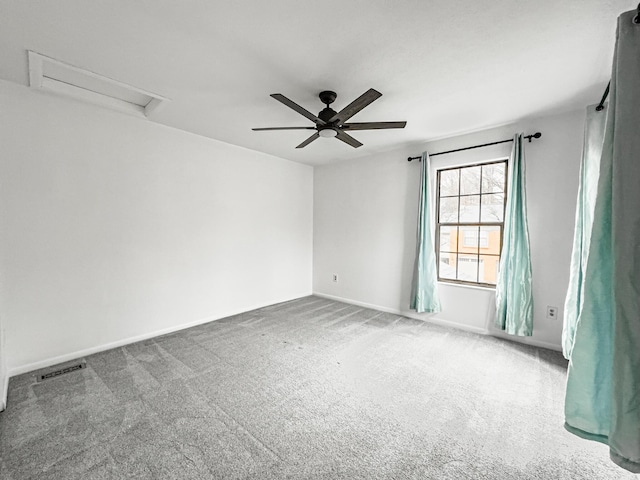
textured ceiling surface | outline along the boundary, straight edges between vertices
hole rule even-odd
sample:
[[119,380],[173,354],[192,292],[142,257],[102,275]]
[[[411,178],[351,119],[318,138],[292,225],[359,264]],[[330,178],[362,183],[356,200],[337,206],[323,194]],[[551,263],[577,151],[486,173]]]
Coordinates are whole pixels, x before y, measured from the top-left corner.
[[[166,107],[149,117],[155,122],[302,163],[317,165],[361,156],[512,122],[527,117],[577,109],[598,101],[610,75],[617,15],[638,5],[630,0],[539,0],[535,2],[458,0],[354,0],[195,1],[112,0],[104,3],[81,0],[36,1],[4,0],[0,2],[0,78],[28,86],[27,49],[172,99]],[[335,139],[319,139],[302,150],[294,147],[310,135],[308,131],[252,132],[251,127],[290,126],[312,126],[311,122],[268,96],[280,92],[316,115],[323,107],[317,96],[321,90],[335,90],[338,96],[333,109],[340,109],[371,87],[384,95],[350,120],[356,122],[407,120],[405,130],[365,131],[352,133],[365,146],[355,149]]]

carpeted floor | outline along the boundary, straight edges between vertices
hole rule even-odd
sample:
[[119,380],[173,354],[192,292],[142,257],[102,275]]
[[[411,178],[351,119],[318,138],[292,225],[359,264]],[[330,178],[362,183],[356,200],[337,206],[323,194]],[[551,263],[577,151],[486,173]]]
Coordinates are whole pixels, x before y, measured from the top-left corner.
[[313,297],[308,297],[239,315],[158,338],[86,357],[87,368],[36,384],[34,372],[10,379],[8,410],[0,415],[0,478],[5,480],[42,479],[320,479],[634,479],[638,478],[610,463],[606,446],[576,438],[563,430],[563,398],[566,364],[559,353],[443,328],[419,321]]

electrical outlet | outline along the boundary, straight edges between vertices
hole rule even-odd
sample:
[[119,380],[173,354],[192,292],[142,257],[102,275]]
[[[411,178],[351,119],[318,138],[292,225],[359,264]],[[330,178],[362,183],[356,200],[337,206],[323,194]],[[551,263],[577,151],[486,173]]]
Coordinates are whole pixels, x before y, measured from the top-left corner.
[[547,306],[547,316],[545,316],[549,319],[556,319],[558,315],[558,308],[553,306]]
[[335,283],[339,282],[338,281],[338,276],[337,274],[333,274],[332,277],[332,281]]

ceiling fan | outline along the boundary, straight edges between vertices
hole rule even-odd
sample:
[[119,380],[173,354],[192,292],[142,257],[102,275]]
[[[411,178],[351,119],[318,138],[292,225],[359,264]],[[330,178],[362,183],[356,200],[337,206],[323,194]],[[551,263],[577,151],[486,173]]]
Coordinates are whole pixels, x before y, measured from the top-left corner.
[[335,101],[337,94],[332,91],[322,91],[319,95],[321,102],[327,106],[316,116],[283,95],[278,93],[269,95],[315,123],[315,127],[279,127],[253,128],[254,131],[277,130],[317,130],[314,134],[298,145],[296,148],[303,148],[318,138],[323,137],[327,138],[334,137],[356,148],[364,145],[344,131],[402,128],[406,127],[406,121],[386,122],[344,123],[351,117],[380,97],[381,93],[373,89],[370,89],[348,105],[339,112],[335,112],[329,105]]

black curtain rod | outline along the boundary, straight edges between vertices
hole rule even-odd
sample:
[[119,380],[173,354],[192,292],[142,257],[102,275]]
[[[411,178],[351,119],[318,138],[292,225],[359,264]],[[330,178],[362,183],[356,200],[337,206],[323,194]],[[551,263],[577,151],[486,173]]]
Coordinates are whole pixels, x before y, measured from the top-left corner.
[[[452,153],[462,151],[484,147],[499,144],[505,143],[514,141],[513,139],[505,140],[494,142],[478,145],[457,149],[431,154],[429,155],[430,157]],[[524,138],[527,138],[530,143],[533,138],[540,138],[542,135],[539,131],[534,134],[525,136]],[[419,160],[423,157],[419,156],[413,157],[408,157],[407,161],[411,162],[413,160]]]
[[600,102],[597,106],[595,111],[602,111],[604,108],[604,103],[606,100],[608,96],[610,89],[610,82],[611,84],[610,80],[609,82],[602,97]]

